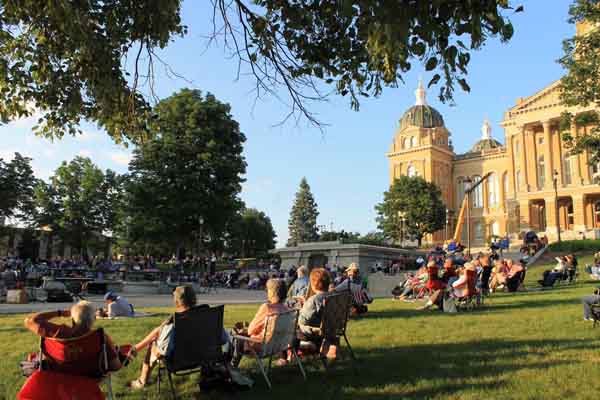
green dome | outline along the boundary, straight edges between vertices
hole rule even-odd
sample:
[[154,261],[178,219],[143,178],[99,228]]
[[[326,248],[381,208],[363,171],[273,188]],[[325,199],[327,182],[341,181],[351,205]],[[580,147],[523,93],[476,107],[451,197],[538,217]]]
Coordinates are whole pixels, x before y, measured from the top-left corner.
[[402,117],[400,121],[400,128],[403,129],[410,126],[414,127],[429,128],[444,127],[444,121],[442,115],[434,108],[428,105],[415,105],[407,110]]
[[474,153],[478,152],[485,151],[497,148],[502,147],[502,144],[496,140],[491,138],[487,138],[489,139],[482,139],[475,143],[474,145],[469,152]]

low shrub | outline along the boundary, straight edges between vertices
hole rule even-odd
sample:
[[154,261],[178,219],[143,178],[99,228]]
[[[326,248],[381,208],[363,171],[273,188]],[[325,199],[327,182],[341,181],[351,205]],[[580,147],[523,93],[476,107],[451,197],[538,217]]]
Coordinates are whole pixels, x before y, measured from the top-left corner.
[[567,241],[564,241],[553,243],[549,245],[549,250],[553,252],[567,253],[578,252],[592,252],[594,253],[600,250],[600,240],[571,240]]

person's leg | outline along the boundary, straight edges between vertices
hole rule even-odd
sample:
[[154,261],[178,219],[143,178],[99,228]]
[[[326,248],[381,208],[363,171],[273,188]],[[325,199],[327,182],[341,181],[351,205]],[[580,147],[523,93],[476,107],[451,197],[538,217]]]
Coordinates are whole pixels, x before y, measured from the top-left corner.
[[600,302],[600,296],[596,295],[587,295],[589,296],[585,296],[582,298],[583,310],[583,315],[585,320],[590,319],[592,318],[591,311],[591,306],[592,304],[596,304]]

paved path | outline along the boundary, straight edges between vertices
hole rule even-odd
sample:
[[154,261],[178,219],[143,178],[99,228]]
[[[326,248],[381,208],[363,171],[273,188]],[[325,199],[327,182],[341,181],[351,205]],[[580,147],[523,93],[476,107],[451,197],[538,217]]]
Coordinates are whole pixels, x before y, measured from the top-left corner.
[[[261,290],[229,289],[219,289],[217,293],[205,294],[198,294],[197,299],[199,304],[253,304],[265,302],[266,297],[266,293]],[[0,304],[0,314],[8,314],[36,312],[46,310],[52,310],[69,308],[73,303],[38,303],[20,304]],[[157,307],[173,307],[172,295],[168,294],[161,295],[141,294],[131,294],[125,296],[136,308]],[[91,301],[98,307],[103,305],[103,297],[92,295],[85,298]]]

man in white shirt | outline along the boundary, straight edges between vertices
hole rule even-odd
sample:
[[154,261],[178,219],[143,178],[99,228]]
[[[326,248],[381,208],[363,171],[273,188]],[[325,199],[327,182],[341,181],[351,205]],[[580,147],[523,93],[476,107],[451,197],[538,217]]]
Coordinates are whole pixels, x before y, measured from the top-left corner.
[[114,293],[109,291],[105,294],[104,298],[106,306],[105,316],[109,318],[120,317],[133,317],[134,313],[133,307],[123,296],[118,296]]

